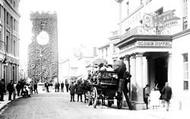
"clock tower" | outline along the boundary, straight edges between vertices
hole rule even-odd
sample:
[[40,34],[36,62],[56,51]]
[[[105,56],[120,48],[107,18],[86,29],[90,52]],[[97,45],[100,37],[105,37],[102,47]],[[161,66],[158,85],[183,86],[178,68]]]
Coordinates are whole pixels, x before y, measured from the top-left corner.
[[30,45],[29,44],[28,63],[28,75],[31,79],[42,83],[47,81],[50,82],[58,81],[58,47],[57,28],[57,14],[55,13],[52,14],[48,13],[44,13],[34,12],[36,13],[31,13],[31,16],[30,16],[32,24],[32,32],[33,36],[32,37],[32,41]]

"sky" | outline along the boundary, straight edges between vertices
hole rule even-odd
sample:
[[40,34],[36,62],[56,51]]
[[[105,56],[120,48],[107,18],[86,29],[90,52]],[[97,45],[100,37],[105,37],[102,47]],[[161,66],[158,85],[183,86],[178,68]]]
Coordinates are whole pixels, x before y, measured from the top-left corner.
[[27,61],[27,51],[28,45],[31,41],[32,35],[32,27],[30,19],[30,12],[42,11],[46,12],[48,11],[53,12],[57,12],[58,20],[58,39],[59,55],[59,59],[64,59],[68,57],[72,54],[73,50],[81,45],[83,46],[94,47],[94,46],[98,47],[102,46],[107,43],[112,31],[117,30],[118,16],[118,4],[113,0],[21,0],[19,7],[19,12],[21,16],[20,21],[19,29],[20,41],[20,60],[21,66],[26,65]]

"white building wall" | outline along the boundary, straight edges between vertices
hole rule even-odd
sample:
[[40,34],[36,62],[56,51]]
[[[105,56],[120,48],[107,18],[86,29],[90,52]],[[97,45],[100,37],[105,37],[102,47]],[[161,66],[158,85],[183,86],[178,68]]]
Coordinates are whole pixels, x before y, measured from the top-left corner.
[[[190,89],[186,90],[183,89],[183,76],[184,78],[183,69],[183,58],[182,54],[187,53],[188,53],[188,64],[190,64],[190,45],[189,47],[190,41],[190,34],[187,35],[173,40],[173,47],[172,56],[173,54],[172,63],[172,76],[173,78],[168,80],[172,80],[173,93],[174,93],[173,99],[178,103],[178,107],[184,110],[189,108],[190,106]],[[190,73],[190,69],[189,67],[189,71]],[[190,79],[187,80],[190,81]]]
[[[177,25],[171,27],[167,27],[163,32],[162,35],[173,35],[182,31],[183,31],[183,26],[184,8],[184,3],[183,5],[184,0],[143,0],[143,4],[144,5],[140,4],[140,0],[123,0],[122,5],[122,18],[119,24],[121,24],[121,35],[125,34],[127,29],[130,27],[129,31],[130,30],[142,25],[141,24],[140,21],[142,20],[144,15],[153,13],[160,8],[163,7],[163,12],[170,10],[175,10],[175,15],[180,18]],[[182,54],[187,53],[188,53],[189,58],[189,65],[190,63],[190,32],[188,35],[180,37],[181,38],[174,38],[173,42],[172,43],[172,51],[170,52],[170,56],[168,60],[168,81],[170,84],[172,88],[173,92],[173,96],[171,101],[172,103],[171,104],[172,108],[179,109],[188,109],[189,106],[190,108],[190,89],[188,90],[184,90],[183,87],[183,58]],[[188,28],[190,28],[190,0],[187,0],[188,4],[187,15],[188,13]],[[129,16],[127,13],[127,6],[126,2],[129,1]],[[153,32],[146,33],[140,32],[143,34],[148,34],[155,33],[155,31],[151,31]],[[189,73],[190,71],[190,64],[189,66]],[[190,85],[190,79],[189,80],[189,87]],[[189,76],[190,77],[190,73]]]
[[[176,16],[182,18],[179,21],[177,26],[166,29],[167,31],[163,32],[168,34],[174,34],[178,32],[182,31],[182,25],[183,9],[182,11],[183,4],[182,0],[174,0],[176,1],[170,0],[153,0],[150,2],[145,2],[142,4],[141,5],[139,0],[129,0],[130,3],[129,4],[130,13],[128,17],[126,11],[127,6],[125,0],[122,4],[122,19],[120,23],[122,25],[121,34],[124,34],[128,28],[132,29],[138,26],[141,26],[141,24],[140,22],[145,14],[149,14],[153,13],[162,7],[163,7],[164,11],[163,12],[170,10],[176,10],[175,12]],[[167,34],[163,34],[165,35]],[[139,3],[136,3],[137,2]]]

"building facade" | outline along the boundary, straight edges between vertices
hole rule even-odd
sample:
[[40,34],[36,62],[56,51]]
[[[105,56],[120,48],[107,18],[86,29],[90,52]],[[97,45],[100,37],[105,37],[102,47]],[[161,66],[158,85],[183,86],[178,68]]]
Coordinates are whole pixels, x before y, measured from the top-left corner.
[[136,109],[145,109],[145,105],[143,99],[143,89],[147,83],[150,85],[152,91],[156,86],[160,91],[164,86],[165,82],[169,82],[169,83],[173,90],[173,96],[171,102],[171,106],[176,109],[184,109],[190,105],[190,101],[187,101],[190,99],[189,82],[189,48],[189,40],[190,34],[189,30],[190,26],[190,0],[174,0],[176,1],[168,0],[116,0],[118,4],[120,12],[120,17],[119,26],[118,30],[120,34],[120,40],[115,46],[119,48],[119,57],[123,57],[127,65],[127,70],[130,72],[132,76],[130,84],[130,97],[133,104]]
[[33,35],[31,45],[30,43],[28,49],[29,47],[28,65],[28,77],[38,82],[47,82],[45,81],[52,82],[57,82],[58,80],[58,40],[57,35],[58,37],[57,28],[57,14],[55,13],[44,13],[34,12],[36,13],[31,13],[32,29]]
[[1,0],[0,3],[0,75],[1,79],[5,79],[5,86],[10,80],[14,80],[12,81],[17,82],[19,77],[19,39],[19,27],[18,29],[19,24],[19,20],[20,16],[18,12],[18,9],[20,0]]

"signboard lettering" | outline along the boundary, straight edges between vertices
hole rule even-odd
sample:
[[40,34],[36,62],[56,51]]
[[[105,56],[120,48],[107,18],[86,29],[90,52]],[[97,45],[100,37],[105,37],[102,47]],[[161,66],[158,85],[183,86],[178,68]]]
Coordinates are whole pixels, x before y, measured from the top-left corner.
[[171,48],[172,46],[171,42],[169,41],[137,41],[137,46],[144,47],[161,47],[164,48],[162,47],[167,48]]

